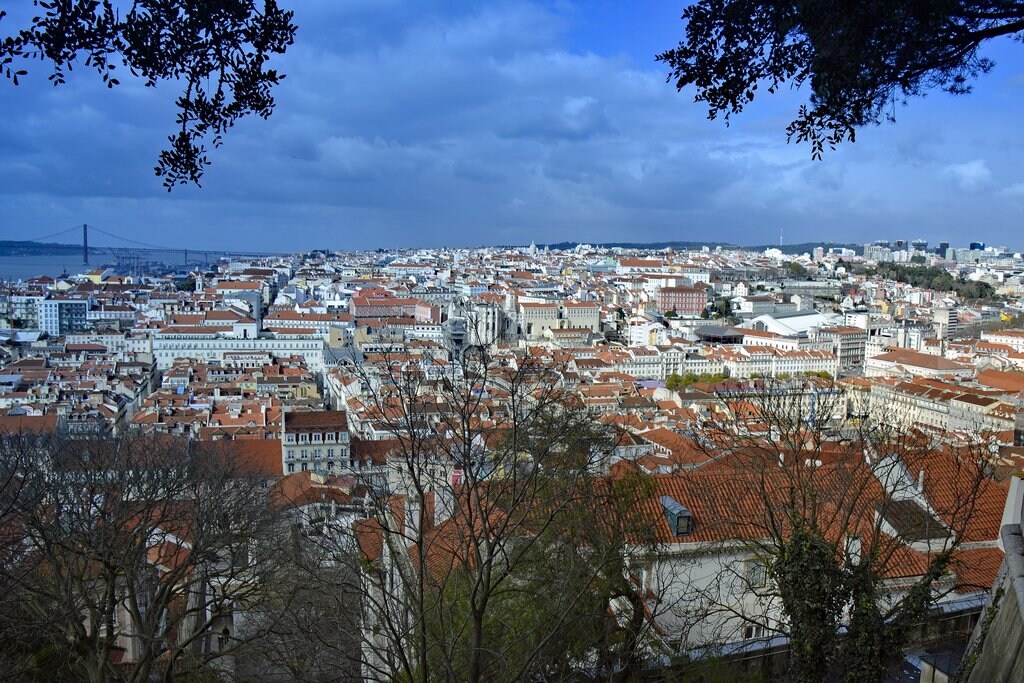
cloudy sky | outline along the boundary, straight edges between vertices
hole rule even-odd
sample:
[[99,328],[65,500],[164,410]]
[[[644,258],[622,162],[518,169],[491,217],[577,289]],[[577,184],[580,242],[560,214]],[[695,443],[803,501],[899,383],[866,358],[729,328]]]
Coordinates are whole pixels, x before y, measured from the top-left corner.
[[924,238],[962,244],[976,239],[1024,250],[1024,45],[1004,40],[984,50],[998,65],[966,98],[934,93],[897,112],[898,123],[860,131],[857,141],[814,163],[806,145],[787,144],[784,131],[803,95],[791,92],[756,102],[729,127],[708,120],[691,92],[676,93],[654,56],[680,39],[682,2],[601,0],[471,2],[467,0],[280,0],[296,9],[297,43],[273,65],[288,75],[276,91],[277,109],[269,120],[244,121],[214,153],[202,188],[180,187],[168,195],[151,169],[173,126],[174,83],[150,89],[128,82],[109,92],[91,72],[76,71],[66,87],[52,88],[37,64],[17,88],[0,81],[0,239],[33,238],[84,223],[156,245],[273,250],[482,245],[578,241],[726,240],[746,244],[785,242]]

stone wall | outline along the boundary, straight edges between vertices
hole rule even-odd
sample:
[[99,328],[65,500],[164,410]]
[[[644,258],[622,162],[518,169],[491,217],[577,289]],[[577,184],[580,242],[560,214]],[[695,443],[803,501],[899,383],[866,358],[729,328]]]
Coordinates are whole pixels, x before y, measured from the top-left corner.
[[1006,555],[993,589],[989,604],[983,613],[973,635],[956,680],[972,683],[986,683],[1006,681],[1024,681],[1024,539],[1020,522],[1002,526],[1001,538]]

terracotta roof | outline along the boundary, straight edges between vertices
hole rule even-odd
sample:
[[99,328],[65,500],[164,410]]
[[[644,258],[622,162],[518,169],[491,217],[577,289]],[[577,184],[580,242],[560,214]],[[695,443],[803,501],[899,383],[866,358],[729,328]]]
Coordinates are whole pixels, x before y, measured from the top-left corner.
[[397,439],[371,440],[353,437],[350,444],[350,451],[353,461],[367,465],[382,465],[386,464],[388,456],[399,449],[401,445]]
[[217,290],[259,290],[262,285],[260,282],[248,281],[222,281],[217,284]]
[[280,508],[295,508],[317,503],[329,501],[346,505],[352,501],[353,479],[336,477],[326,478],[308,471],[288,474],[276,482],[271,494],[271,499],[274,505]]
[[30,433],[34,434],[51,433],[56,430],[58,418],[56,414],[49,414],[40,416],[10,416],[8,415],[0,416],[0,433],[17,434],[25,434]]
[[1019,392],[1024,391],[1024,373],[1001,371],[987,369],[978,373],[977,378],[978,383],[993,388],[1011,392]]
[[958,592],[990,590],[1004,558],[1004,552],[998,548],[972,548],[958,552],[951,568],[956,574],[958,578]]
[[820,328],[819,332],[840,335],[855,335],[860,334],[867,335],[866,330],[852,326],[838,326],[834,327],[826,327]]
[[383,530],[379,521],[373,518],[357,520],[353,526],[357,546],[364,557],[371,562],[379,560],[383,554]]
[[960,364],[935,355],[922,353],[906,349],[898,349],[876,356],[872,359],[894,363],[906,366],[911,366],[935,370],[966,370],[970,367]]
[[285,430],[302,429],[322,429],[327,428],[340,431],[348,431],[347,411],[328,410],[330,411],[292,411],[285,413]]

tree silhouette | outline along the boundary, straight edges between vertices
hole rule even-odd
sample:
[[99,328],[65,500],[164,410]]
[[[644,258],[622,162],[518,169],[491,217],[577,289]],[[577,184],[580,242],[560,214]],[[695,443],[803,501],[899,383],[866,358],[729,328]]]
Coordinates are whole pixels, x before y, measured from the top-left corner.
[[992,38],[1024,32],[1024,4],[1018,0],[895,0],[768,2],[761,0],[701,0],[684,9],[685,39],[657,57],[672,69],[670,76],[679,90],[695,85],[697,101],[707,103],[709,119],[739,113],[754,100],[759,88],[773,93],[785,86],[810,86],[809,103],[802,105],[786,132],[791,140],[812,142],[812,155],[819,159],[826,144],[832,147],[844,140],[853,141],[857,127],[895,118],[895,105],[936,88],[955,94],[969,93],[973,79],[993,68],[993,61],[978,55],[979,45]]
[[[184,89],[177,101],[176,131],[168,137],[169,146],[160,153],[155,170],[167,188],[190,182],[198,184],[209,162],[204,142],[220,147],[224,134],[240,119],[251,114],[269,118],[275,105],[271,90],[285,76],[267,66],[272,54],[283,54],[292,43],[296,28],[292,23],[293,12],[280,9],[275,0],[222,0],[214,3],[203,0],[136,0],[125,13],[110,0],[59,0],[32,3],[42,10],[24,26],[0,34],[0,72],[15,85],[30,72],[25,63],[38,62],[51,70],[48,79],[55,85],[62,85],[77,64],[95,70],[109,89],[128,76],[142,79],[149,88],[166,81],[180,83]],[[0,10],[0,25],[11,20],[5,10]]]
[[705,423],[699,443],[718,459],[716,467],[742,486],[758,513],[737,515],[731,522],[747,550],[758,558],[763,571],[754,575],[745,566],[723,574],[723,582],[739,582],[760,600],[752,610],[720,603],[721,609],[771,634],[788,637],[790,681],[823,682],[838,667],[847,681],[881,681],[918,633],[931,610],[956,589],[976,591],[987,587],[966,585],[958,575],[979,545],[997,538],[1004,490],[990,479],[985,468],[985,445],[981,438],[943,442],[930,438],[898,413],[873,411],[856,419],[849,418],[843,394],[829,382],[808,383],[802,392],[775,381],[764,380],[726,399],[731,414],[752,414],[741,427],[729,418]]

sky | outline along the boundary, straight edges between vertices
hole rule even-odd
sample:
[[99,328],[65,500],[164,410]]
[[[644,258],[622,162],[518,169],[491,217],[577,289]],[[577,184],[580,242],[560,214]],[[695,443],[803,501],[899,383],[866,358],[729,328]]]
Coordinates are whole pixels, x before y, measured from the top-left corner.
[[[1024,250],[1024,44],[1003,39],[982,48],[997,64],[965,98],[935,92],[898,110],[896,123],[861,130],[856,140],[813,162],[808,145],[787,144],[784,128],[807,93],[788,91],[756,101],[729,125],[706,119],[706,108],[666,82],[667,69],[653,57],[682,39],[682,3],[659,0],[579,0],[475,2],[462,0],[279,0],[295,10],[296,44],[270,65],[288,75],[275,90],[276,108],[269,120],[246,119],[227,134],[199,188],[184,185],[168,194],[151,170],[174,124],[175,82],[148,89],[128,79],[109,91],[90,70],[76,69],[65,86],[51,87],[41,64],[33,63],[18,87],[0,81],[0,239],[31,239],[85,223],[150,244],[269,251],[471,246],[560,242],[703,240],[750,244],[816,241],[857,242],[917,238],[961,244],[977,240]],[[94,244],[117,243],[95,234]]]

